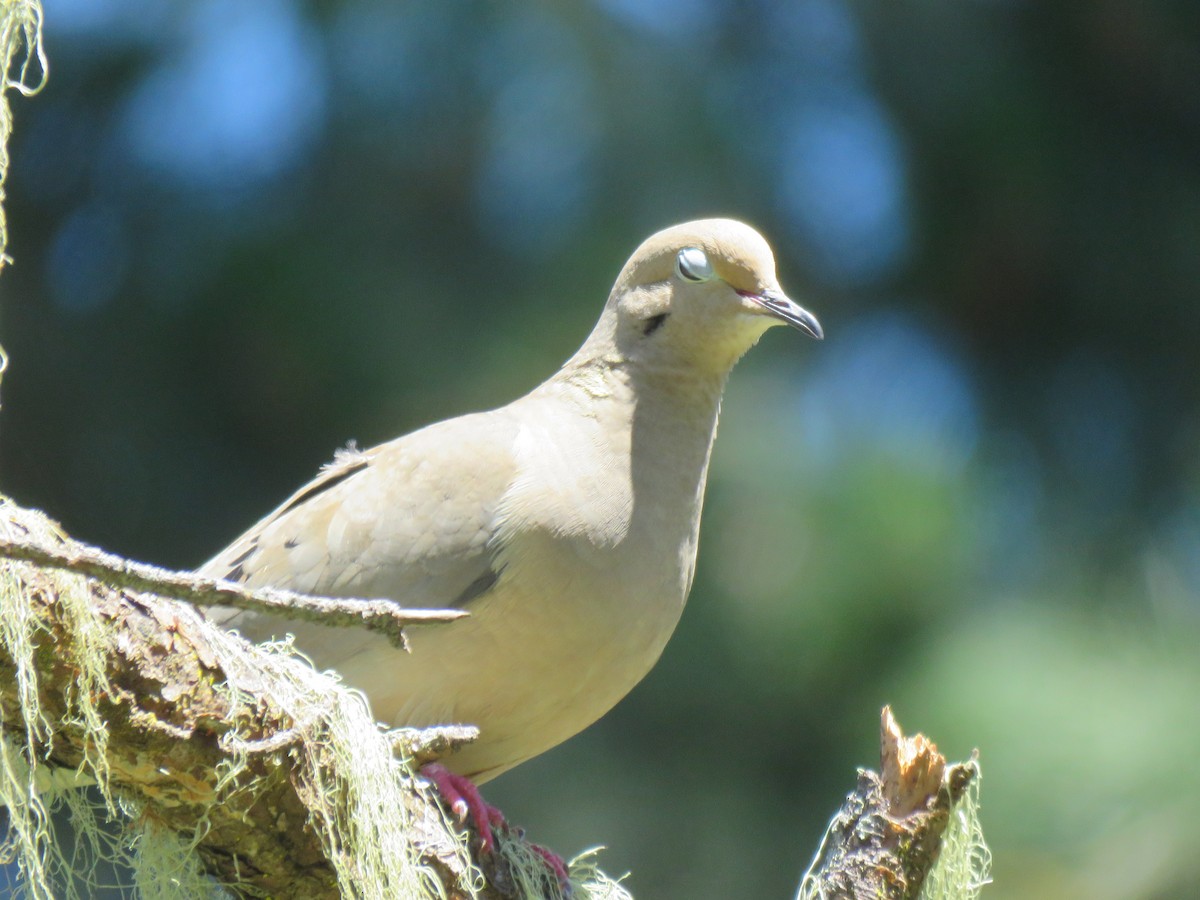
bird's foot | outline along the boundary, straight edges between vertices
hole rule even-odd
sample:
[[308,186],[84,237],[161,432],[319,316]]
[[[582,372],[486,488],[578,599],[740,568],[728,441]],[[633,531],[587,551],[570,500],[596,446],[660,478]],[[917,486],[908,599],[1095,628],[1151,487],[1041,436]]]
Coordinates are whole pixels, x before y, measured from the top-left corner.
[[[482,853],[489,854],[495,849],[495,829],[508,829],[508,823],[500,810],[484,801],[477,787],[469,778],[452,772],[439,763],[430,763],[420,768],[420,773],[432,783],[459,823],[464,823],[469,820],[479,835]],[[562,857],[550,850],[537,844],[529,843],[528,847],[541,857],[557,880],[565,895],[570,897],[570,882],[568,865]],[[519,836],[523,837],[523,831],[518,829]]]
[[571,894],[571,888],[569,872],[567,863],[562,857],[541,845],[530,843],[529,847],[543,859],[548,867],[556,877],[560,886],[568,898]]
[[469,819],[479,835],[483,853],[491,853],[495,846],[495,839],[493,829],[505,827],[507,823],[500,810],[484,801],[477,787],[469,778],[451,772],[439,763],[429,763],[421,768],[421,774],[432,783],[459,822],[464,823]]

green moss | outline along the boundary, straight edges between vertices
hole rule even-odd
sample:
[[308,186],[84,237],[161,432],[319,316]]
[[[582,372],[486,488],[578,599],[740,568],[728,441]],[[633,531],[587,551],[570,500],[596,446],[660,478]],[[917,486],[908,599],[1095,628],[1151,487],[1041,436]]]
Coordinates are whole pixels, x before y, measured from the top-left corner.
[[[5,253],[7,243],[6,219],[3,206],[4,188],[9,162],[7,147],[12,128],[12,115],[7,96],[8,89],[14,89],[27,96],[37,93],[44,84],[47,69],[42,40],[42,8],[39,0],[1,0],[0,5],[0,63],[3,74],[3,85],[0,89],[0,270],[10,260]],[[0,374],[7,359],[0,348]]]
[[974,774],[962,796],[950,811],[950,818],[942,837],[940,854],[935,865],[927,877],[919,896],[920,900],[976,900],[991,879],[991,853],[984,839],[979,814],[980,771],[976,765]]

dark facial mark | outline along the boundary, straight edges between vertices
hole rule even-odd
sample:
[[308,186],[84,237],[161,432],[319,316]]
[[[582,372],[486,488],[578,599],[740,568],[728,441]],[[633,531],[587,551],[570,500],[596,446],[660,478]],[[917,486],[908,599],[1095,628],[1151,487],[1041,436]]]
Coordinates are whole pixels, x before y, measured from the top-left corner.
[[648,336],[652,334],[662,326],[668,317],[668,313],[662,313],[650,317],[643,321],[643,335]]

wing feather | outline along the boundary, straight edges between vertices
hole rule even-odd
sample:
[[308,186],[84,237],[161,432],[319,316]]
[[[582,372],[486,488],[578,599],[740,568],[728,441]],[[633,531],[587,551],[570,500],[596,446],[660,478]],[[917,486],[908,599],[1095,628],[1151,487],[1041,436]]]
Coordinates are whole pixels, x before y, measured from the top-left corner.
[[[322,595],[393,599],[407,606],[433,608],[470,605],[494,587],[501,573],[496,563],[498,510],[516,471],[512,447],[517,428],[503,410],[445,421],[369,450],[344,454],[198,571],[202,574],[239,581],[251,588],[269,586]],[[215,618],[241,627],[255,617],[230,612]]]

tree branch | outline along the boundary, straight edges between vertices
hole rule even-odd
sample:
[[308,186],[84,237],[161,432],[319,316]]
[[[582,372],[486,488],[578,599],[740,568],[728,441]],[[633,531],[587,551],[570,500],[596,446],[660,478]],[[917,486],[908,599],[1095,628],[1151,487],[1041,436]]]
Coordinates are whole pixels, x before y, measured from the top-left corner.
[[451,622],[469,615],[467,611],[455,609],[407,609],[390,600],[320,597],[271,588],[249,590],[235,583],[167,569],[126,559],[73,540],[61,549],[30,543],[0,539],[0,558],[29,562],[42,567],[63,569],[100,580],[113,587],[153,593],[158,596],[186,601],[200,607],[221,606],[286,614],[290,617],[336,627],[362,627],[382,633],[397,646],[406,647],[403,630],[408,625]]
[[[974,898],[989,880],[990,858],[972,809],[962,810],[957,821],[952,822],[951,813],[978,782],[977,752],[968,763],[948,764],[932,742],[922,734],[905,738],[888,707],[884,707],[881,718],[881,773],[859,769],[858,783],[831,821],[820,849],[801,884],[797,900],[915,900],[918,896],[960,900]],[[937,881],[935,893],[922,894],[922,888],[931,877]],[[953,840],[947,849],[945,838],[953,825]]]
[[[519,896],[529,883],[529,873],[513,873],[513,850],[527,847],[517,835],[500,835],[502,852],[480,859],[446,817],[423,782],[392,760],[396,748],[428,761],[474,738],[474,729],[461,727],[386,732],[371,721],[361,697],[291,656],[259,649],[205,621],[187,606],[130,587],[146,588],[190,598],[198,591],[227,602],[260,603],[227,585],[165,573],[74,544],[34,511],[0,500],[0,536],[7,561],[0,561],[0,618],[28,620],[24,647],[0,633],[0,729],[34,767],[49,765],[103,774],[105,788],[138,802],[142,819],[194,840],[204,869],[235,891],[315,899],[377,895],[355,854],[407,852],[440,882],[445,896],[496,898]],[[403,843],[350,828],[357,807],[379,801],[368,783],[356,798],[343,796],[346,759],[336,748],[375,744],[382,750],[371,771],[400,781],[398,808],[383,810],[376,818],[404,822]],[[28,746],[31,695],[36,697],[36,717],[51,724]],[[382,603],[388,623],[430,621]],[[362,712],[354,733],[338,735],[339,723],[357,708]],[[100,667],[99,690],[89,696],[87,670]],[[95,712],[103,734],[88,726],[80,705]],[[90,658],[96,631],[101,635],[101,659]],[[21,690],[32,678],[35,693]]]

